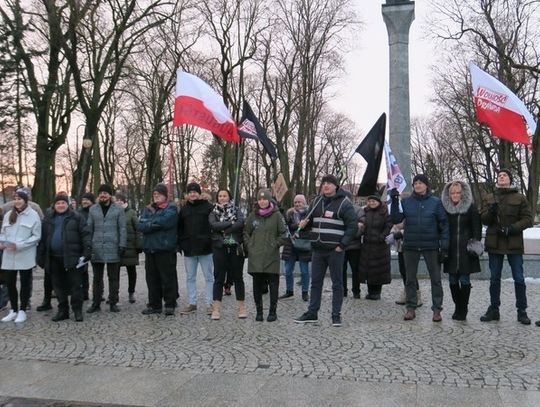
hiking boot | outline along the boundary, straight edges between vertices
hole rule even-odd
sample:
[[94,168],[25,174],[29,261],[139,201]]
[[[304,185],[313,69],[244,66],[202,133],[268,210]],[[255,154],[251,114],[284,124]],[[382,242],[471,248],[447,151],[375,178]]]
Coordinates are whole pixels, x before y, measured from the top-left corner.
[[432,320],[434,322],[440,322],[442,321],[441,310],[439,310],[437,309],[433,311],[433,315]]
[[497,321],[500,320],[500,316],[499,309],[494,307],[490,306],[484,315],[479,318],[483,322]]
[[289,299],[293,297],[294,295],[293,291],[287,291],[282,295],[277,298],[281,300],[285,299]]
[[414,320],[416,316],[415,311],[414,309],[408,309],[405,314],[404,316],[404,320],[407,321]]
[[215,300],[213,303],[211,315],[211,320],[219,320],[220,318],[221,301]]
[[64,320],[69,319],[69,313],[64,311],[58,311],[57,313],[52,319],[53,322],[58,322]]
[[342,326],[342,322],[341,317],[340,315],[335,315],[333,316],[332,317],[332,326],[335,327],[340,327]]
[[267,322],[273,322],[277,320],[277,316],[276,311],[269,311],[269,313],[267,317]]
[[527,311],[518,311],[517,316],[517,321],[525,325],[530,325],[531,323],[531,321],[528,316],[526,312]]
[[309,312],[306,312],[299,317],[294,319],[294,322],[303,324],[308,323],[317,323],[318,321],[318,316]]
[[243,319],[247,318],[247,309],[245,303],[245,301],[238,301],[238,315],[237,315],[239,319]]
[[193,313],[197,310],[197,306],[193,304],[189,304],[180,311],[181,316],[182,315],[185,315]]
[[262,322],[264,319],[263,314],[263,310],[262,306],[256,306],[256,314],[255,321],[260,322]]
[[175,308],[171,307],[165,307],[164,315],[167,316],[174,316],[175,312]]

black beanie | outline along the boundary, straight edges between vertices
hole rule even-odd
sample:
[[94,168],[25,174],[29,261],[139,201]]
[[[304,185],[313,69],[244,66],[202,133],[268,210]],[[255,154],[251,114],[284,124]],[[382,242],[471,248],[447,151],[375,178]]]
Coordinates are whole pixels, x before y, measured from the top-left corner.
[[91,201],[93,203],[95,203],[95,195],[90,192],[86,192],[81,196],[81,200],[83,199],[87,199]]
[[188,193],[191,191],[195,191],[201,194],[202,192],[201,188],[199,184],[195,182],[190,182],[192,183],[187,184],[186,189],[186,193]]
[[101,184],[98,190],[98,194],[102,192],[105,192],[109,194],[109,195],[113,195],[112,187],[110,185],[106,184]]
[[413,180],[413,184],[417,181],[419,181],[423,183],[427,186],[429,187],[429,181],[426,175],[424,174],[418,174],[414,176]]
[[57,193],[54,199],[54,204],[58,202],[59,201],[65,201],[69,206],[69,198],[66,194],[62,193],[59,193],[58,195]]
[[510,180],[510,184],[513,184],[513,178],[512,174],[509,169],[503,168],[497,172],[497,176],[502,172],[506,173]]
[[321,180],[321,184],[325,183],[326,182],[334,184],[337,187],[335,188],[340,188],[339,183],[337,179],[334,175],[329,174],[324,176],[323,177]]
[[162,183],[159,183],[154,187],[153,192],[156,192],[166,197],[168,197],[168,189],[166,185]]

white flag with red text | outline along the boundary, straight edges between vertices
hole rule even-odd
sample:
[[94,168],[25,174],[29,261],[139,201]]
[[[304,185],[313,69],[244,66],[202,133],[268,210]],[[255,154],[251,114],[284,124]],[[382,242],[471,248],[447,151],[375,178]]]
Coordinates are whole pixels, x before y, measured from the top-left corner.
[[487,125],[490,129],[493,136],[509,141],[526,144],[530,144],[529,134],[534,134],[536,127],[536,123],[532,115],[521,100],[507,87],[499,81],[482,70],[470,61],[469,66],[473,90],[474,105],[478,122]]
[[210,131],[215,135],[227,141],[231,141],[236,143],[240,142],[236,124],[222,99],[208,84],[197,77],[191,74],[184,72],[179,69],[177,73],[176,94],[173,124],[175,127],[184,124],[190,124]]

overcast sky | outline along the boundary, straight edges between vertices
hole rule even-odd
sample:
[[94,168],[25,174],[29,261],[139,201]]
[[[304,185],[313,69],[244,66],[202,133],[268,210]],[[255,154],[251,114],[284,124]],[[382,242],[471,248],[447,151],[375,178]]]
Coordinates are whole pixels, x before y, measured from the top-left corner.
[[[388,112],[389,86],[388,61],[389,57],[388,40],[388,35],[381,11],[381,5],[386,1],[382,0],[355,0],[359,19],[365,24],[354,50],[346,58],[347,75],[343,77],[341,84],[337,87],[338,97],[332,100],[331,104],[334,109],[345,114],[354,120],[360,130],[364,134],[370,129],[382,112]],[[427,7],[425,1],[415,1],[415,19],[411,25],[409,49],[410,87],[411,116],[422,115],[430,110],[429,101],[431,94],[429,75],[429,66],[432,60],[432,44],[424,38],[423,29]]]

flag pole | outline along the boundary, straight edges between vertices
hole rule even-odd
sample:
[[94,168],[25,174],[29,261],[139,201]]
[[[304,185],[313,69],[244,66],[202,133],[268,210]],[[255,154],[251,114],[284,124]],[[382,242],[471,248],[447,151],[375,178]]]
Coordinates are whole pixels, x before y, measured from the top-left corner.
[[237,198],[239,198],[238,190],[239,186],[240,170],[241,145],[243,144],[243,140],[242,137],[240,143],[236,144],[236,161],[235,178],[234,183],[233,202],[236,206],[237,204]]

